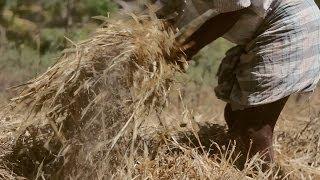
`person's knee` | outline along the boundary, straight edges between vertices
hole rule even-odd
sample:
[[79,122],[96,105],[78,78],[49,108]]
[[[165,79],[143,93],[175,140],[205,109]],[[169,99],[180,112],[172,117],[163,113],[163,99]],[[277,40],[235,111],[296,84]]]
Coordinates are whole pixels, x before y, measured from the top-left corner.
[[226,122],[229,129],[230,130],[231,130],[235,120],[233,118],[231,105],[229,104],[228,103],[225,107],[224,112],[224,117]]
[[249,138],[252,139],[253,142],[257,144],[270,144],[272,142],[273,132],[272,127],[268,125],[267,125],[257,129],[251,128],[247,129],[247,133]]

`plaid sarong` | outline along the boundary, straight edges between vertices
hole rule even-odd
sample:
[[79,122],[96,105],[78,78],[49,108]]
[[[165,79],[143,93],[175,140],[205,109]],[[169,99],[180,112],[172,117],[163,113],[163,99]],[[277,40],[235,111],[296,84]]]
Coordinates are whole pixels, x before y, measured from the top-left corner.
[[219,74],[219,84],[216,89],[216,94],[219,98],[237,106],[244,108],[273,102],[298,92],[309,92],[314,90],[320,78],[320,12],[317,6],[313,0],[275,0],[272,5],[267,15],[252,41],[246,45],[243,51],[238,51],[237,55],[231,53],[232,57],[227,54],[220,67]]

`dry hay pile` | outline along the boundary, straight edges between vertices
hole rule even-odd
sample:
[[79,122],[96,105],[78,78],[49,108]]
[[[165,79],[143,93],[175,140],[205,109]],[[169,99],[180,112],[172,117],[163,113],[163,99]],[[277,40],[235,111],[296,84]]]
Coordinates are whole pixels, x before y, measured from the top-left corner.
[[[168,93],[173,83],[173,76],[180,71],[177,62],[184,61],[183,52],[176,46],[174,32],[161,21],[151,16],[134,17],[127,19],[108,21],[87,40],[79,43],[73,43],[72,47],[65,50],[57,62],[43,74],[17,89],[22,92],[19,97],[12,99],[12,102],[1,117],[0,138],[0,179],[16,179],[20,176],[31,179],[108,179],[112,178],[119,179],[235,179],[273,179],[277,176],[288,177],[295,179],[314,178],[320,177],[319,170],[319,152],[320,148],[319,127],[319,122],[309,125],[301,132],[280,133],[277,138],[277,143],[281,141],[283,147],[277,148],[278,154],[278,161],[284,170],[284,174],[276,168],[267,172],[261,172],[262,161],[257,155],[247,162],[243,171],[235,169],[235,147],[230,144],[224,128],[218,130],[210,128],[210,133],[221,134],[216,139],[212,139],[213,135],[205,142],[206,137],[201,137],[201,133],[191,132],[182,138],[171,136],[170,132],[156,134],[156,138],[146,139],[140,136],[140,125],[152,114],[159,114],[167,102]],[[219,151],[213,153],[213,149]],[[187,118],[193,119],[191,115]]]
[[[1,157],[2,164],[8,169],[19,175],[31,178],[41,177],[46,178],[64,178],[69,177],[87,179],[117,176],[133,176],[129,166],[135,165],[133,155],[139,146],[144,146],[136,142],[139,127],[149,113],[160,111],[166,104],[167,93],[173,83],[172,79],[175,73],[180,71],[177,64],[178,61],[184,61],[183,54],[176,45],[174,32],[151,15],[119,20],[110,20],[97,30],[89,39],[79,43],[74,43],[71,48],[66,49],[56,63],[43,74],[19,88],[22,92],[18,97],[13,99],[9,109],[23,115],[17,120],[11,118],[5,127],[1,127],[2,139],[6,139],[6,146],[13,148],[6,155]],[[124,168],[123,172],[116,168]],[[17,135],[13,138],[12,132]],[[118,174],[124,172],[128,174]]]
[[[303,119],[299,118],[300,115],[294,114],[291,120],[283,119],[285,126],[279,128],[282,130],[278,130],[277,135],[275,140],[277,155],[277,161],[285,171],[289,173],[288,177],[291,179],[320,179],[320,131],[319,127],[320,125],[319,116],[320,118],[319,104],[315,106],[305,105],[304,109],[314,109],[312,113],[308,112]],[[294,112],[292,109],[290,113]],[[316,98],[315,101],[319,101]],[[299,108],[300,112],[302,108]]]

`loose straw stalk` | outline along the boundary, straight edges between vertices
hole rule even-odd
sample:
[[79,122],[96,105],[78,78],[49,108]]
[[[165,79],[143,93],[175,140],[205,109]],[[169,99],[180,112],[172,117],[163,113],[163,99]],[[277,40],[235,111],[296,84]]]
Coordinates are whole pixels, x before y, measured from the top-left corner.
[[[121,157],[114,157],[114,148],[119,152],[120,144],[136,141],[131,138],[134,122],[140,124],[151,111],[163,108],[166,103],[168,92],[172,84],[175,73],[180,72],[177,61],[185,61],[183,54],[176,45],[174,32],[161,21],[151,16],[134,17],[127,19],[108,21],[88,39],[82,42],[75,44],[70,48],[65,50],[59,60],[43,74],[20,87],[21,93],[19,97],[12,99],[11,106],[17,111],[23,112],[25,119],[20,125],[17,132],[22,134],[31,127],[47,132],[35,135],[49,138],[41,141],[48,145],[47,149],[55,156],[61,157],[63,153],[64,160],[54,160],[63,164],[62,169],[69,169],[64,174],[73,174],[84,169],[90,169],[93,173],[113,163],[121,163]],[[106,156],[112,152],[113,157]]]

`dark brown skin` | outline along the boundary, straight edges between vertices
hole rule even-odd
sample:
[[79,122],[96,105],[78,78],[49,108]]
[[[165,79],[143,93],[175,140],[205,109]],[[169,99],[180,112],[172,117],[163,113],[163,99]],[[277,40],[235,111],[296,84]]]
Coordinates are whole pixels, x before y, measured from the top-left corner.
[[[274,129],[280,114],[284,107],[289,97],[286,97],[275,102],[271,103],[250,108],[243,110],[232,111],[230,104],[227,104],[225,110],[225,119],[227,123],[229,130],[234,137],[237,143],[237,145],[245,156],[242,156],[239,160],[238,164],[240,169],[242,169],[245,163],[247,153],[249,158],[253,156],[258,153],[263,156],[264,162],[273,162],[274,158],[273,143],[273,137]],[[268,164],[264,164],[263,170],[268,170]]]
[[194,33],[184,42],[184,46],[188,47],[185,51],[185,52],[188,57],[188,59],[190,59],[205,46],[214,41],[225,34],[225,33],[229,31],[240,18],[243,13],[249,9],[245,9],[237,11],[220,14],[214,17],[207,21]]
[[[262,154],[266,162],[272,162],[274,158],[272,145],[273,143],[273,134],[276,123],[280,114],[288,99],[288,97],[275,102],[241,110],[233,111],[230,104],[227,104],[225,111],[225,117],[230,133],[234,135],[237,145],[241,149],[244,159],[240,160],[239,165],[240,170],[243,167],[246,159],[246,154],[250,158],[257,153]],[[238,11],[231,12],[218,15],[209,20],[200,27],[195,33],[190,36],[184,44],[186,48],[185,52],[190,60],[200,49],[222,36],[231,29],[241,16],[247,9]],[[270,167],[266,164],[263,170],[266,170]]]

